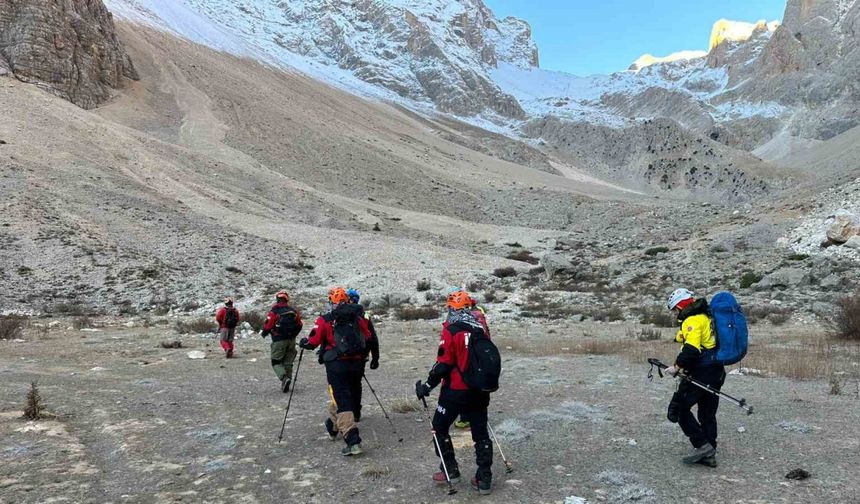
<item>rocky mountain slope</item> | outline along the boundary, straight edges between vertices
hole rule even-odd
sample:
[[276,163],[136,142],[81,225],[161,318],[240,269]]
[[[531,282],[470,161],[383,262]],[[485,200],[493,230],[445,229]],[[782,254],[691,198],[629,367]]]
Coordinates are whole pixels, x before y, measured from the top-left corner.
[[38,85],[84,108],[93,108],[109,99],[113,89],[120,87],[127,79],[136,80],[138,76],[134,67],[116,33],[111,15],[100,0],[89,1],[77,0],[34,0],[25,2],[7,1],[0,3],[0,75],[11,72],[17,79]]

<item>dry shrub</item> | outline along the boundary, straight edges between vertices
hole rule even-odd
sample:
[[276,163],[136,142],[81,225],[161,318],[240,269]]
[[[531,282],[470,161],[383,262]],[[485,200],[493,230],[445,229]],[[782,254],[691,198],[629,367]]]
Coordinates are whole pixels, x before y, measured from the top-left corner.
[[23,413],[23,417],[28,420],[38,420],[44,418],[44,411],[45,407],[41,395],[35,382],[31,382],[31,387],[27,394],[25,407]]
[[605,322],[618,321],[624,320],[624,314],[622,309],[617,306],[606,308],[598,308],[591,311],[590,315],[593,320]]
[[517,275],[515,268],[511,267],[504,267],[500,268],[493,269],[492,275],[500,278],[504,278],[513,277]]
[[860,341],[860,290],[852,295],[843,297],[837,301],[835,312],[828,325],[832,335],[841,339],[856,341]]
[[176,349],[183,348],[182,342],[178,340],[173,340],[175,341],[164,341],[160,342],[160,344],[161,348],[170,349]]
[[506,258],[517,261],[524,262],[534,265],[536,265],[540,262],[538,258],[533,256],[529,250],[523,249],[519,249],[521,250],[513,251],[506,256]]
[[416,283],[416,289],[418,292],[422,292],[430,290],[432,286],[432,284],[430,280],[426,278],[421,278],[423,279],[419,279]]
[[260,312],[256,311],[250,311],[245,313],[241,314],[241,318],[243,322],[248,322],[254,331],[258,331],[262,330],[264,324],[267,317]]
[[396,413],[405,414],[409,413],[418,412],[422,410],[421,404],[418,400],[412,399],[405,399],[401,398],[399,399],[395,399],[391,404],[391,410]]
[[638,311],[641,317],[640,320],[642,324],[650,324],[658,327],[673,328],[678,326],[677,318],[670,312],[659,306],[650,306],[648,307],[640,308]]
[[656,341],[662,339],[662,332],[658,329],[642,327],[637,331],[631,328],[626,329],[626,333],[627,337],[639,341]]
[[492,303],[496,301],[498,299],[497,294],[495,290],[489,290],[485,292],[483,296],[486,303]]
[[438,318],[440,314],[439,308],[435,306],[404,306],[406,305],[398,307],[396,311],[396,315],[398,319],[406,321],[421,320],[432,320]]
[[20,338],[25,324],[27,322],[27,318],[19,315],[8,315],[4,316],[0,316],[0,339],[5,340],[10,340]]
[[183,334],[199,334],[212,332],[215,328],[216,324],[213,318],[205,317],[200,317],[190,320],[180,320],[175,323],[175,328],[178,333]]

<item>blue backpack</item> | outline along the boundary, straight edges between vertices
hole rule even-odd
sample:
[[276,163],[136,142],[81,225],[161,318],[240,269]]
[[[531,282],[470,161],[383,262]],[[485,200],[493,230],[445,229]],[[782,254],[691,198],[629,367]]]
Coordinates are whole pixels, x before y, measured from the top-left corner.
[[729,292],[721,291],[714,295],[710,303],[710,310],[717,339],[717,345],[716,360],[725,365],[736,364],[746,355],[748,348],[748,328],[746,318],[735,297]]

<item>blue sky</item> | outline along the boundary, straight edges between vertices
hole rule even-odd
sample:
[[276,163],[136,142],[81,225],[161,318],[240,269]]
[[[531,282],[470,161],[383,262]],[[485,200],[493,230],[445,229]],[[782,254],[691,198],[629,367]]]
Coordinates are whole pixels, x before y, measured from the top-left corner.
[[511,15],[524,19],[530,23],[539,49],[542,68],[584,75],[624,70],[637,58],[646,52],[661,57],[680,50],[707,50],[710,32],[714,22],[720,18],[752,22],[762,19],[782,21],[786,0],[483,0],[501,18]]

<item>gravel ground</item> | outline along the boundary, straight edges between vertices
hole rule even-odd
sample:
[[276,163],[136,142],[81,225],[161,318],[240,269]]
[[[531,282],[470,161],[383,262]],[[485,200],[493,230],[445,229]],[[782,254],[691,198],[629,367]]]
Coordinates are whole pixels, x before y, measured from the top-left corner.
[[[813,502],[846,503],[860,500],[857,468],[860,463],[860,401],[849,388],[840,396],[829,395],[827,382],[730,375],[724,390],[747,398],[757,411],[750,417],[724,402],[720,410],[720,468],[684,467],[679,460],[689,448],[678,427],[665,421],[664,412],[674,384],[667,379],[646,380],[647,366],[616,356],[524,356],[505,349],[505,343],[523,334],[521,325],[497,324],[496,331],[505,359],[502,389],[494,395],[489,415],[516,470],[508,475],[496,456],[494,495],[480,498],[463,482],[451,498],[429,478],[436,465],[424,412],[396,413],[394,407],[408,402],[415,379],[424,378],[433,358],[438,322],[380,322],[378,326],[383,344],[381,368],[368,374],[405,441],[399,444],[367,389],[361,428],[366,454],[354,460],[339,456],[341,444],[328,441],[321,426],[326,398],[323,368],[305,355],[283,443],[276,442],[286,400],[268,366],[267,342],[255,336],[238,341],[238,359],[225,360],[214,336],[177,336],[172,328],[107,327],[97,331],[53,330],[42,336],[27,331],[24,342],[0,342],[4,357],[0,366],[0,450],[5,461],[0,469],[0,502],[342,502],[489,502],[561,503],[580,496],[590,502]],[[31,422],[19,418],[29,382],[35,380],[54,419]],[[455,441],[464,474],[471,474],[474,460],[468,433],[458,432]],[[581,331],[561,322],[550,327],[575,343]],[[618,331],[618,325],[597,324],[587,332],[600,338]],[[784,477],[796,467],[810,471],[812,478],[797,483]],[[183,349],[161,349],[159,341],[181,339]],[[189,350],[204,350],[206,359],[189,360]],[[675,350],[666,344],[665,359]]]

